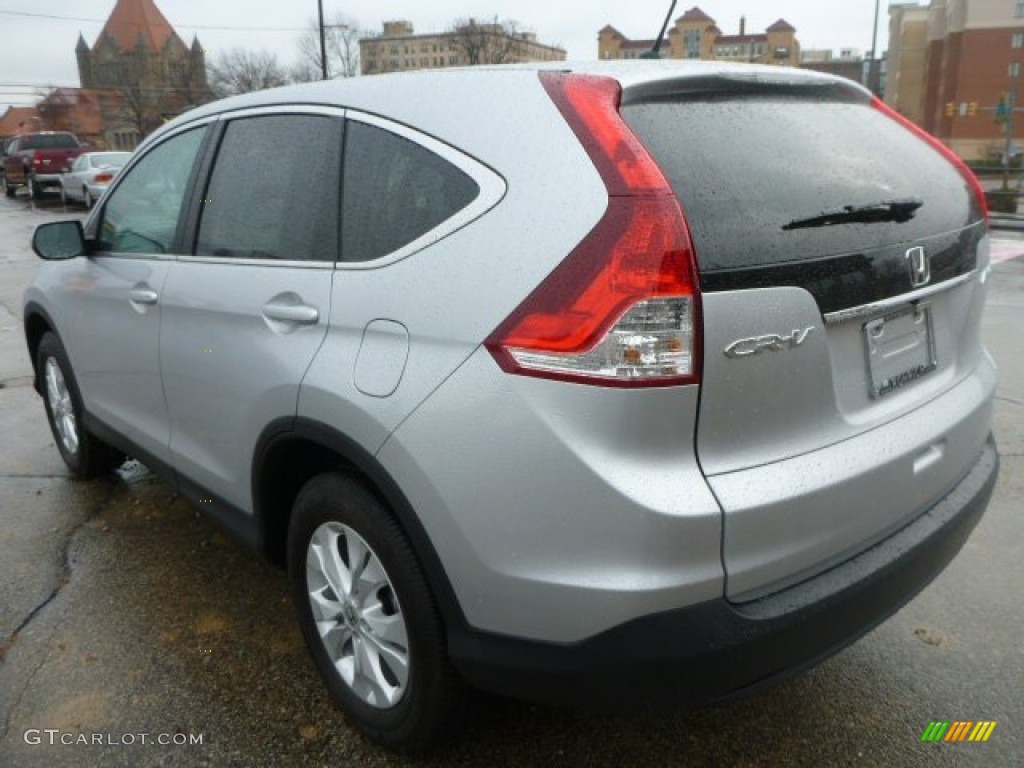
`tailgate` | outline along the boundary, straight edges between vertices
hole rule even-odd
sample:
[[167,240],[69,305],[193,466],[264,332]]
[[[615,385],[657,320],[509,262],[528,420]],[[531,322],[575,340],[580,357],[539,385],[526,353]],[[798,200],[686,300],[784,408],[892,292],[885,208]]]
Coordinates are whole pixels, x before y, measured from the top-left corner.
[[723,556],[729,597],[745,600],[803,579],[860,550],[909,520],[947,492],[964,475],[988,435],[994,374],[981,346],[979,329],[989,248],[985,221],[971,181],[940,153],[873,106],[867,93],[855,87],[819,81],[761,84],[724,79],[624,98],[623,114],[662,167],[685,211],[695,246],[702,291],[705,351],[697,445],[699,461],[724,510]]

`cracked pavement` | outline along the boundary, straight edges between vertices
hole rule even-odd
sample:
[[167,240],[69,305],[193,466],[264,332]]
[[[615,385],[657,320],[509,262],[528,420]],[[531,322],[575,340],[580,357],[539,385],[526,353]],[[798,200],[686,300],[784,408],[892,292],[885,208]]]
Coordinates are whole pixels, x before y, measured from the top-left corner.
[[[77,766],[175,766],[408,765],[413,763],[374,748],[353,733],[330,704],[303,647],[282,572],[254,558],[137,464],[103,481],[70,481],[50,435],[22,343],[19,297],[36,264],[26,247],[36,223],[69,215],[55,202],[0,201],[0,576],[0,766],[14,768]],[[511,766],[574,765],[1000,766],[1024,763],[1024,650],[1024,610],[1018,597],[1024,569],[1024,346],[1024,257],[995,266],[983,332],[1001,371],[994,423],[1002,461],[1001,477],[987,515],[952,566],[904,610],[843,652],[810,672],[752,699],[688,712],[630,712],[611,715],[563,711],[481,698],[460,741],[421,765]],[[995,719],[999,724],[986,744],[921,744],[921,732],[934,719]],[[74,736],[100,734],[118,743],[50,745],[42,728]],[[202,745],[140,744],[139,735],[202,736]],[[41,744],[25,740],[28,729],[38,729]]]

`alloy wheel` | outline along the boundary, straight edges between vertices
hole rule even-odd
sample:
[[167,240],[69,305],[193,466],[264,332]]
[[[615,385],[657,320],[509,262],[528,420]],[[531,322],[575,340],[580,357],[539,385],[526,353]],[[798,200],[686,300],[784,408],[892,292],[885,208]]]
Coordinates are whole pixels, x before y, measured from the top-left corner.
[[55,358],[51,357],[46,360],[45,367],[45,381],[47,392],[47,401],[55,427],[65,451],[72,455],[78,452],[79,442],[77,425],[72,398],[59,365]]
[[410,657],[407,627],[391,581],[377,556],[362,537],[350,527],[337,522],[327,522],[315,530],[308,544],[306,560],[306,584],[314,621],[325,650],[344,682],[360,700],[377,709],[388,709],[398,704],[408,686]]

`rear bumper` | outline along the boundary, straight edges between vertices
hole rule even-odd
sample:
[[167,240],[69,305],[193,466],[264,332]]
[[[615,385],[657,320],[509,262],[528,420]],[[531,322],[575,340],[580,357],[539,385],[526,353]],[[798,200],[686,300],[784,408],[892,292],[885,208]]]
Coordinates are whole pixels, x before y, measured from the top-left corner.
[[702,703],[749,692],[783,679],[834,654],[889,617],[929,584],[957,554],[984,512],[997,478],[999,462],[994,442],[990,437],[976,462],[958,484],[935,505],[893,535],[851,559],[807,581],[753,602],[735,604],[722,599],[636,619],[576,644],[556,645],[464,630],[451,632],[450,653],[457,668],[471,683],[488,690],[527,699],[580,706],[621,706],[628,703]]

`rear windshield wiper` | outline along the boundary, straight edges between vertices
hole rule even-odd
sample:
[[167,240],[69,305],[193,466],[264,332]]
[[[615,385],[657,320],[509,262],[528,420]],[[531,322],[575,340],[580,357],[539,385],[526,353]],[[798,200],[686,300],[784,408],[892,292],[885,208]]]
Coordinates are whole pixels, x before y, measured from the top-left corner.
[[917,210],[923,205],[923,201],[915,199],[903,199],[858,206],[845,206],[840,210],[824,213],[804,219],[794,220],[782,227],[783,230],[789,230],[829,226],[846,223],[905,222],[913,218]]

